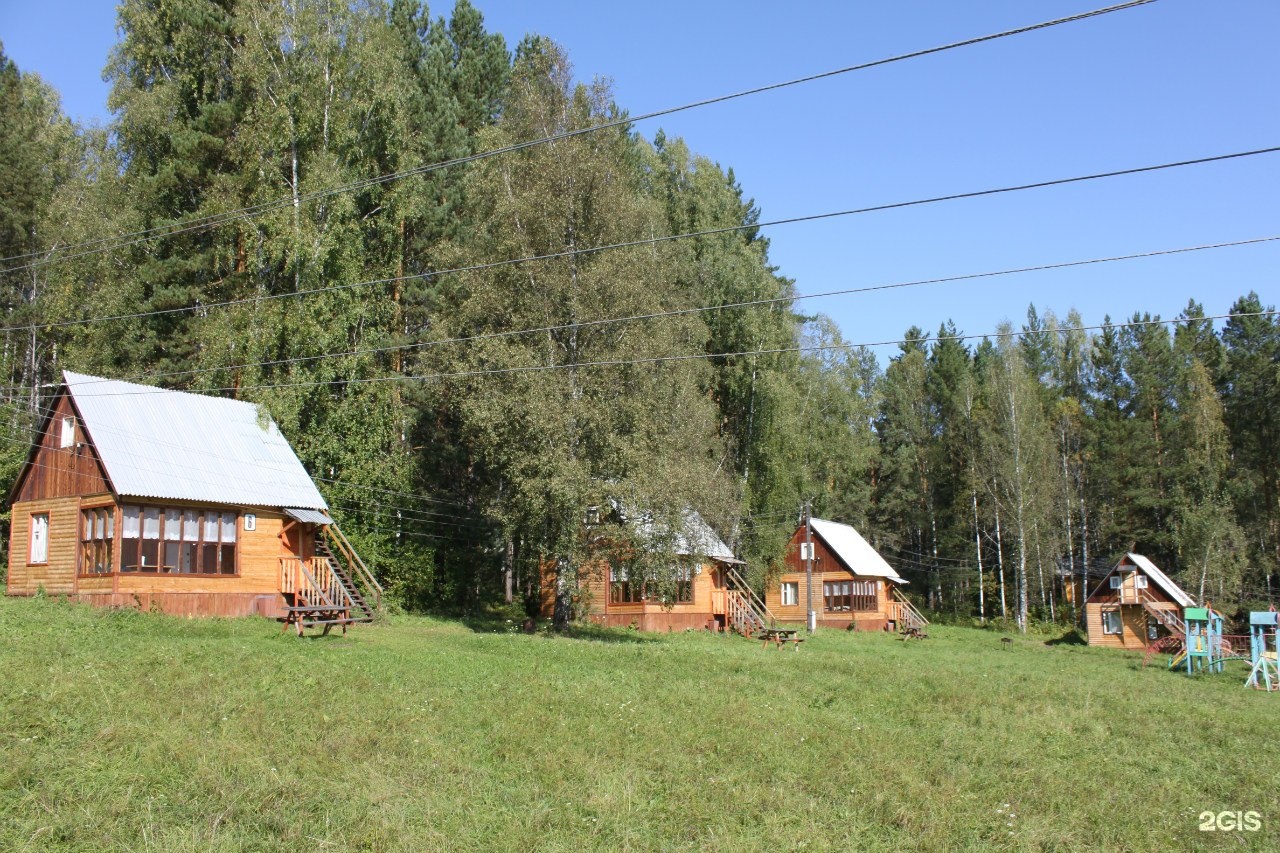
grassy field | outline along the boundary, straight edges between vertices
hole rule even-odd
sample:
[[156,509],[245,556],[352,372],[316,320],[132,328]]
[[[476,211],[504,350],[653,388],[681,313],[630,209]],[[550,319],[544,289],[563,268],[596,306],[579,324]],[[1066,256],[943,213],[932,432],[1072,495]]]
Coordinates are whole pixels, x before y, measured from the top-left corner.
[[[1137,656],[1022,638],[1004,645],[989,631],[937,627],[928,641],[905,643],[884,635],[823,632],[792,654],[733,637],[620,633],[568,638],[499,633],[442,620],[402,617],[341,636],[302,641],[264,620],[185,620],[138,613],[98,611],[45,599],[0,601],[0,747],[0,849],[353,850],[837,850],[1278,848],[1280,839],[1280,697],[1243,689],[1244,672],[1199,680],[1139,666]],[[1255,832],[1201,832],[1200,812],[1257,811],[1263,827]]]

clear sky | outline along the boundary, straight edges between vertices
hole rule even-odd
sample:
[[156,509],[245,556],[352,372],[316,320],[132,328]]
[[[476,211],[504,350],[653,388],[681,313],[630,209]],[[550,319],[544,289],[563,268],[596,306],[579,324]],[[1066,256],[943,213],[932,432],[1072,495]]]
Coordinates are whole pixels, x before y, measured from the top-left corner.
[[[1148,6],[669,116],[636,127],[649,138],[660,127],[733,171],[768,220],[972,191],[1280,145],[1280,117],[1275,86],[1280,77],[1280,4],[1272,0],[1160,0]],[[770,229],[773,262],[806,293],[1173,248],[1280,234],[1280,153],[1228,162]],[[610,76],[619,105],[635,114],[1098,8],[1106,0],[894,0],[890,2],[712,2],[585,3],[580,0],[474,0],[491,30],[503,32],[512,48],[527,31],[548,35],[566,47],[579,77]],[[1074,306],[1090,324],[1146,311],[1173,318],[1194,297],[1212,314],[1226,312],[1236,297],[1255,289],[1267,305],[1277,302],[1280,243],[1147,260],[803,302],[802,306],[833,315],[851,342],[897,339],[913,323],[931,331],[950,318],[966,333],[990,332],[1004,318],[1020,323],[1030,302],[1063,316]],[[101,71],[116,36],[111,3],[0,0],[0,41],[22,70],[38,72],[62,92],[67,113],[82,120],[108,121]],[[447,14],[453,2],[431,8]]]

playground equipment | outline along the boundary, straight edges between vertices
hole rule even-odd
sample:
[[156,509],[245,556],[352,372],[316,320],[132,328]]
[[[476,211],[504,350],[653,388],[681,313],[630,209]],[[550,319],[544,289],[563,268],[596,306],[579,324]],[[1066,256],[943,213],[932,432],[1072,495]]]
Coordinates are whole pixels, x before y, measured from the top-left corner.
[[[1221,672],[1223,668],[1222,641],[1223,617],[1211,608],[1185,608],[1184,615],[1186,630],[1181,658],[1185,663],[1187,674],[1203,672]],[[1178,657],[1170,665],[1176,665]]]
[[1280,689],[1280,670],[1278,666],[1280,642],[1277,638],[1277,629],[1280,624],[1280,613],[1273,611],[1256,611],[1250,613],[1250,650],[1251,670],[1245,686],[1270,691]]

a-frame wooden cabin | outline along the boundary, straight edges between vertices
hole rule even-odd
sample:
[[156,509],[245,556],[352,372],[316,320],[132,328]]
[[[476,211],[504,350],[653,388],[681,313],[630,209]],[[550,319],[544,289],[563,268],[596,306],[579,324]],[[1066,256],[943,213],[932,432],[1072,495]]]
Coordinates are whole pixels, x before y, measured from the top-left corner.
[[[813,608],[819,625],[854,630],[881,630],[898,631],[919,630],[929,623],[898,590],[908,582],[850,525],[815,518],[811,521],[813,549],[812,584]],[[782,622],[805,623],[808,594],[805,551],[808,533],[802,524],[792,536],[785,558],[784,572],[770,582],[765,591],[765,605]]]
[[1088,645],[1137,650],[1143,650],[1161,636],[1167,634],[1182,635],[1186,628],[1182,617],[1185,608],[1197,606],[1195,600],[1143,555],[1128,552],[1084,600]]
[[13,488],[7,590],[9,595],[59,594],[97,605],[155,608],[171,614],[233,616],[256,614],[302,624],[338,624],[371,619],[381,588],[327,513],[327,505],[275,423],[262,417],[255,404],[66,373],[39,436]]

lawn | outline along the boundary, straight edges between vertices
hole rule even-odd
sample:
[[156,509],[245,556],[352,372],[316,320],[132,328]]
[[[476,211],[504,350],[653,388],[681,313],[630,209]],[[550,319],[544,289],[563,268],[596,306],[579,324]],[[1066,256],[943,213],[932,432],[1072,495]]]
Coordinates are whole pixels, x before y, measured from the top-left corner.
[[[188,620],[124,611],[97,611],[48,599],[0,599],[0,746],[0,849],[354,850],[1035,850],[1276,849],[1280,842],[1280,696],[1243,689],[1244,670],[1197,680],[1140,664],[1136,655],[1022,637],[1002,644],[997,633],[931,626],[929,640],[904,642],[885,635],[824,631],[794,652],[707,634],[642,635],[626,631],[571,638],[513,633],[438,619],[399,617],[340,636],[301,640],[263,619]],[[1200,831],[1201,812],[1258,811],[1262,828],[1255,831]]]

